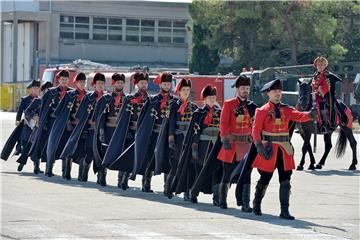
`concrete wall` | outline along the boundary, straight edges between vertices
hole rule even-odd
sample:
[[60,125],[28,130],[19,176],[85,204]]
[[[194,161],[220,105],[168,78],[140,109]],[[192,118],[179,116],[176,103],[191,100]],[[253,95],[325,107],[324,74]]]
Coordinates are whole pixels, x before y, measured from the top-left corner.
[[60,39],[60,15],[86,16],[88,17],[95,16],[114,17],[144,19],[179,20],[191,20],[188,11],[188,4],[184,3],[162,3],[154,2],[140,3],[135,1],[111,2],[93,1],[89,2],[54,1],[51,5],[51,10],[47,2],[40,2],[40,9],[43,11],[51,11],[51,35],[47,34],[46,24],[41,23],[39,29],[39,48],[41,52],[45,52],[46,46],[46,38],[50,38],[50,58],[52,63],[68,62],[78,58],[87,59],[99,62],[104,62],[112,64],[133,63],[146,63],[169,64],[187,66],[189,50],[188,46],[191,41],[191,35],[187,32],[187,39],[185,44],[142,43],[121,41],[116,43],[109,41],[87,40]]

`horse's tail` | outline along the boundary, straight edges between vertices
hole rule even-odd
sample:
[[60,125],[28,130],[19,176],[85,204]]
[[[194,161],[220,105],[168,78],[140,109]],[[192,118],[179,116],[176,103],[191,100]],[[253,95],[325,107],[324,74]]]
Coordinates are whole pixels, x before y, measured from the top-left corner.
[[347,138],[344,130],[341,126],[340,129],[340,133],[339,133],[336,145],[336,157],[338,158],[344,155],[347,144]]

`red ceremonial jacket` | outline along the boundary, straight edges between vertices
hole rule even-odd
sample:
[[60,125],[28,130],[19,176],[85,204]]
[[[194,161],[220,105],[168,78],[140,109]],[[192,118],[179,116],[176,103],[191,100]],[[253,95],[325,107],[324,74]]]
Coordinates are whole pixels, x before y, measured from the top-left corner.
[[265,148],[269,145],[267,140],[271,140],[273,148],[273,154],[269,160],[264,159],[259,153],[254,161],[253,166],[263,171],[272,173],[276,166],[276,162],[279,148],[283,154],[284,171],[288,171],[295,168],[294,158],[293,157],[294,151],[289,139],[289,121],[304,122],[310,121],[309,112],[301,112],[287,105],[280,103],[280,109],[281,119],[275,119],[275,104],[270,101],[260,108],[256,109],[252,131],[252,137],[254,142],[262,140]]
[[224,162],[231,163],[233,162],[236,156],[236,161],[242,160],[244,156],[248,151],[251,143],[251,133],[252,119],[254,115],[257,105],[251,101],[246,100],[242,104],[239,98],[233,98],[224,102],[220,118],[220,135],[222,139],[227,138],[231,145],[231,149],[226,150],[222,147],[218,155],[218,159]]

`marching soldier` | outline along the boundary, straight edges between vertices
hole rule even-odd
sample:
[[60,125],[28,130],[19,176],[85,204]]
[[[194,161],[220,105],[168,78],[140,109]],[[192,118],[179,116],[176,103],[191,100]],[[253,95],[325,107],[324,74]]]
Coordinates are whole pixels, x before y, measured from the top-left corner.
[[45,174],[50,177],[54,175],[52,171],[53,167],[53,163],[47,162],[46,155],[46,149],[50,132],[54,122],[56,118],[54,113],[59,103],[64,97],[66,92],[73,89],[68,87],[69,79],[69,75],[70,75],[68,70],[61,70],[56,76],[59,86],[50,89],[45,93],[41,99],[41,106],[39,114],[39,127],[35,137],[34,143],[32,145],[30,152],[33,161],[36,161],[36,159],[42,159],[42,161],[46,162],[46,169]]
[[326,58],[322,57],[317,57],[314,61],[314,65],[317,69],[313,77],[311,84],[315,95],[316,103],[318,111],[318,120],[320,127],[320,133],[326,133],[336,127],[336,116],[338,112],[338,114],[342,125],[347,126],[348,119],[345,112],[337,100],[335,90],[336,86],[336,82],[341,82],[342,81],[339,77],[332,73],[327,70],[328,62]]
[[264,85],[260,92],[267,92],[269,100],[266,104],[256,110],[254,120],[252,131],[252,137],[258,153],[253,163],[253,167],[257,167],[260,174],[260,178],[256,186],[255,197],[253,201],[253,212],[257,215],[262,215],[261,208],[261,202],[263,198],[274,171],[276,167],[278,170],[280,186],[279,194],[281,207],[280,217],[286,219],[292,220],[295,218],[289,214],[289,202],[291,185],[290,182],[292,171],[295,167],[294,158],[293,159],[294,151],[290,142],[289,131],[289,121],[304,122],[311,121],[317,117],[316,110],[313,109],[309,112],[300,112],[291,107],[281,103],[282,89],[282,82],[278,79]]
[[[70,161],[75,159],[79,159],[79,173],[78,180],[86,182],[88,179],[88,174],[93,157],[93,140],[95,128],[95,124],[92,119],[95,105],[98,100],[103,96],[105,85],[105,76],[101,73],[96,73],[93,78],[91,82],[91,86],[95,87],[95,91],[86,93],[82,100],[78,109],[75,115],[75,122],[77,123],[70,136],[61,154],[60,159],[67,159],[66,170],[65,170],[68,174],[71,170],[71,165]],[[94,170],[97,171],[99,167],[94,165]]]
[[[17,127],[20,123],[21,119],[24,112],[31,103],[35,98],[38,98],[40,91],[39,93],[40,87],[40,81],[34,80],[27,86],[28,91],[29,89],[29,94],[21,99],[21,100],[16,116],[16,125]],[[20,143],[19,147],[16,152],[15,155],[17,155],[24,149],[25,145],[27,142],[31,133],[31,129],[29,125],[25,123],[21,132],[20,139]]]
[[[34,137],[35,137],[38,130],[39,119],[39,115],[41,104],[41,98],[34,98],[30,105],[28,106],[24,112],[24,115],[26,120],[29,124],[30,127],[32,131],[30,135],[23,151],[17,160],[19,164],[18,169],[18,171],[22,171],[22,170],[25,164],[26,165],[30,149],[34,141]],[[33,161],[34,165],[34,174],[44,173],[44,172],[40,170],[40,160],[38,159],[30,159]],[[48,90],[50,88],[53,86],[51,82],[47,82],[42,85],[40,89],[43,94],[41,95],[44,95]]]
[[[242,160],[249,149],[252,141],[251,134],[251,130],[252,122],[257,106],[254,102],[247,99],[250,92],[250,78],[245,75],[240,75],[236,80],[234,85],[231,87],[236,87],[236,97],[225,101],[221,112],[220,123],[220,134],[222,142],[222,147],[218,155],[218,159],[222,162],[223,174],[219,190],[219,206],[225,210],[227,207],[227,193],[229,188],[231,175],[238,162]],[[251,212],[252,210],[249,205],[250,195],[250,173],[244,182],[242,192],[242,211]]]
[[16,124],[15,122],[16,127],[6,142],[1,152],[1,159],[7,160],[16,144],[16,148],[15,155],[22,153],[27,143],[32,130],[28,123],[26,119],[22,119],[22,116],[27,107],[31,104],[32,101],[38,97],[39,93],[40,81],[33,80],[27,87],[29,94],[26,96],[21,98],[21,100],[16,116]]
[[[198,192],[193,191],[191,190],[205,163],[208,158],[213,147],[217,139],[219,133],[219,129],[221,108],[216,105],[217,88],[207,85],[202,89],[201,96],[204,101],[204,106],[194,111],[189,127],[184,140],[184,146],[175,177],[172,184],[172,192],[178,194],[184,192],[184,201],[190,201],[194,203],[198,202],[197,198]],[[205,193],[211,193],[211,190],[218,182],[213,174],[205,176],[206,180],[201,181],[205,183],[200,189]]]
[[153,175],[155,167],[154,151],[161,128],[162,122],[164,119],[169,118],[170,110],[170,104],[173,98],[170,92],[172,84],[172,74],[164,72],[154,79],[154,83],[160,85],[160,93],[149,98],[144,105],[137,123],[137,131],[135,137],[134,153],[135,153],[134,163],[132,173],[130,177],[131,180],[135,180],[137,174],[143,175],[142,182],[142,192],[153,192],[151,189],[151,179]]
[[[74,116],[80,105],[80,104],[86,93],[85,87],[86,85],[86,76],[82,71],[76,75],[72,81],[76,87],[76,89],[71,91],[66,92],[64,98],[60,101],[59,105],[54,113],[56,119],[50,133],[49,138],[49,142],[47,146],[47,160],[50,162],[55,162],[55,160],[59,158],[61,153],[71,134],[76,124]],[[62,159],[62,177],[71,180],[70,171],[66,172],[66,164],[71,164],[71,161],[68,159]]]
[[[141,72],[136,72],[131,78],[133,83],[137,88],[137,92],[127,95],[124,99],[120,114],[117,121],[117,125],[111,139],[103,160],[102,166],[103,166],[111,170],[118,170],[118,187],[127,190],[128,186],[129,173],[132,172],[134,157],[134,148],[135,134],[137,130],[137,122],[144,103],[147,101],[148,97],[147,91],[148,87],[148,82],[149,74]],[[126,150],[126,154],[122,155],[122,154]]]
[[[115,130],[119,113],[123,102],[126,97],[123,90],[125,83],[125,74],[114,73],[111,78],[111,82],[110,85],[113,86],[113,92],[106,94],[100,98],[95,107],[94,113],[95,125],[95,134],[93,146],[94,154],[95,161],[101,165],[104,155],[109,144],[112,136]],[[97,183],[103,186],[106,186],[106,170],[103,166],[99,171]]]
[[[187,131],[189,127],[192,116],[197,107],[198,106],[189,99],[192,84],[190,79],[181,79],[176,86],[174,91],[174,95],[178,93],[180,98],[170,105],[170,114],[168,124],[168,133],[166,136],[168,139],[168,143],[170,150],[170,154],[167,156],[159,156],[160,161],[167,161],[168,158],[170,158],[169,164],[170,168],[166,177],[165,182],[164,195],[168,197],[168,198],[172,198],[171,187],[172,182],[175,176],[182,149],[183,149],[184,139]],[[158,162],[157,155],[155,161]],[[155,154],[158,152],[156,150]]]

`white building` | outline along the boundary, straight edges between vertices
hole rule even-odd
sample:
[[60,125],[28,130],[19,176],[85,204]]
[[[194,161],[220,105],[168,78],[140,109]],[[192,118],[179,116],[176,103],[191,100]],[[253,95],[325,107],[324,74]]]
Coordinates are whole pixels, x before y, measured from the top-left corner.
[[188,7],[191,1],[55,1],[40,1],[36,0],[14,1],[1,1],[1,83],[26,81],[38,77],[38,69],[40,64],[50,64],[69,63],[78,58],[119,66],[132,66],[136,64],[152,66],[175,67],[187,67],[189,51],[191,43],[191,34],[188,29],[191,23]]

